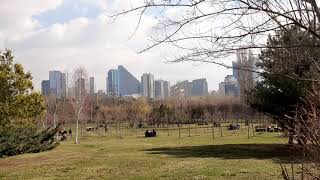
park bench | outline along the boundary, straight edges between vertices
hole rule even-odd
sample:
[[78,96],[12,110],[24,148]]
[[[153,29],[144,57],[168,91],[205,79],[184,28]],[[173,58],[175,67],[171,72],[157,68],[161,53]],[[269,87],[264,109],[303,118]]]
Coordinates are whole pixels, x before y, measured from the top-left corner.
[[230,124],[228,128],[228,130],[239,130],[240,129],[240,125],[236,124]]
[[94,131],[94,127],[87,127],[86,130],[89,131]]
[[266,132],[267,131],[267,127],[265,126],[256,126],[255,128],[255,132]]

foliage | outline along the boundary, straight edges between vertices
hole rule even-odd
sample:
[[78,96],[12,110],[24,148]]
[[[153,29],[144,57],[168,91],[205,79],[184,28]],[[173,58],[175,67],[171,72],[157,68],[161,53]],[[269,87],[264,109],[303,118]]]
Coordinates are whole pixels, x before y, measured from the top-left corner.
[[11,50],[6,50],[4,53],[0,52],[0,157],[6,155],[12,155],[30,152],[39,152],[53,147],[57,144],[52,139],[52,134],[56,134],[57,130],[45,129],[47,130],[38,131],[36,127],[36,118],[43,114],[45,109],[43,95],[33,91],[32,78],[31,73],[25,73],[21,64],[14,62]]
[[15,63],[13,61],[12,51],[8,50],[0,54],[0,132],[3,132],[7,128],[21,123],[33,125],[35,122],[35,117],[40,115],[45,111],[44,101],[42,95],[36,92],[33,92],[32,77],[30,73],[25,73],[23,68],[21,64]]
[[54,129],[48,128],[40,131],[39,132],[37,128],[23,127],[18,127],[20,128],[15,128],[5,132],[5,133],[0,135],[0,157],[6,156],[10,156],[25,153],[35,153],[51,149],[57,146],[59,142],[54,139],[54,138],[59,128],[60,127],[52,128]]
[[258,83],[254,90],[252,90],[250,97],[248,100],[252,107],[260,111],[268,114],[278,121],[281,126],[289,131],[291,135],[290,142],[292,142],[292,138],[296,124],[290,117],[294,117],[295,113],[295,107],[301,103],[301,99],[305,97],[305,91],[311,88],[312,81],[305,81],[301,79],[317,79],[318,75],[314,72],[314,63],[320,59],[320,51],[319,47],[313,46],[303,47],[304,44],[317,44],[316,40],[310,36],[307,32],[303,31],[297,27],[291,26],[290,28],[277,32],[274,37],[269,36],[268,44],[271,48],[262,51],[257,64],[263,71],[262,75],[263,80]]

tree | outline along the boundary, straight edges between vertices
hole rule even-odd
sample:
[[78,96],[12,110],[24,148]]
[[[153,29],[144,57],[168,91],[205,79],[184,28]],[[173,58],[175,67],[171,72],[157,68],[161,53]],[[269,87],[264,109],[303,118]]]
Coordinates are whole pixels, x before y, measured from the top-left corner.
[[[284,129],[288,130],[290,134],[289,143],[293,143],[293,138],[295,134],[296,122],[291,118],[295,116],[295,107],[301,103],[306,94],[305,91],[311,88],[312,82],[308,81],[297,81],[294,79],[315,79],[319,77],[319,71],[317,72],[314,65],[315,63],[319,63],[320,53],[320,47],[314,46],[306,47],[302,48],[298,46],[298,47],[271,49],[263,50],[257,64],[263,71],[262,75],[263,80],[259,82],[255,88],[251,93],[251,96],[248,100],[252,107],[273,117]],[[278,31],[274,37],[269,36],[268,42],[268,46],[275,47],[284,47],[294,44],[298,45],[307,43],[310,44],[316,44],[318,41],[311,36],[309,32],[303,31],[299,28],[295,26],[291,26],[287,31]],[[281,74],[285,76],[277,76],[273,74]],[[301,143],[301,139],[296,139]]]
[[304,144],[302,147],[305,154],[310,157],[310,161],[307,166],[306,174],[312,179],[320,179],[320,131],[319,133],[320,125],[320,87],[320,83],[314,83],[311,88],[307,93],[305,100],[302,105],[296,107],[297,111],[297,115],[296,115],[294,120],[297,124],[296,133],[303,134],[304,138],[308,140],[308,144]]
[[[171,0],[147,0],[142,2],[131,5],[129,9],[119,10],[112,16],[115,18],[126,14],[138,12],[139,15],[137,29],[143,21],[144,17],[148,15],[155,16],[159,22],[157,23],[152,37],[153,44],[140,51],[145,52],[155,47],[163,45],[170,50],[179,49],[181,53],[172,57],[166,57],[170,61],[176,62],[187,61],[197,61],[217,64],[228,68],[232,68],[223,62],[216,60],[234,54],[241,49],[252,49],[271,48],[276,49],[280,47],[267,46],[263,40],[267,34],[272,34],[276,31],[282,30],[287,31],[290,25],[294,25],[307,32],[314,39],[320,40],[319,24],[320,20],[320,11],[316,0],[294,0],[282,1],[266,0],[262,1],[258,0],[231,0],[227,1],[213,0],[191,0],[187,1]],[[286,47],[304,47],[315,46],[319,47],[319,44],[286,44]],[[239,69],[249,69],[240,65]],[[297,81],[305,79],[297,77]],[[176,53],[178,51],[170,51]],[[310,79],[313,81],[318,79]]]
[[56,143],[53,138],[56,133],[58,128],[53,129],[46,129],[42,131],[38,131],[36,127],[37,121],[36,123],[37,118],[43,114],[45,110],[44,100],[42,95],[33,90],[32,79],[31,73],[25,73],[22,65],[14,62],[14,58],[10,50],[0,52],[0,157],[7,155],[13,155],[28,152],[37,152],[49,149],[55,147]]
[[80,67],[76,69],[75,69],[72,76],[72,80],[70,85],[71,87],[69,88],[73,89],[73,92],[71,94],[71,103],[74,111],[74,115],[76,122],[76,132],[75,143],[78,144],[79,125],[79,121],[80,121],[83,114],[83,109],[87,100],[87,91],[88,75],[86,70],[84,67]]
[[[57,127],[57,116],[58,106],[58,102],[57,97],[51,94],[50,96],[49,96],[45,99],[47,111],[53,118],[53,126],[56,127]],[[58,134],[57,137],[56,139],[58,139]]]
[[0,52],[0,131],[5,131],[9,128],[15,125],[19,125],[20,121],[25,121],[25,123],[30,125],[34,125],[35,118],[43,113],[45,109],[44,105],[44,101],[42,95],[38,93],[33,91],[32,78],[31,73],[25,73],[23,68],[21,64],[14,63],[12,53],[9,49],[4,52]]

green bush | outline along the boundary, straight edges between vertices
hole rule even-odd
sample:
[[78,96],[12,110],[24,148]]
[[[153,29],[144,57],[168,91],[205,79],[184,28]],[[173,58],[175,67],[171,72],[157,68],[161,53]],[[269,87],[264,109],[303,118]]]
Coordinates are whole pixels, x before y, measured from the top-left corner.
[[28,127],[24,128],[15,128],[5,132],[0,135],[0,157],[11,156],[24,153],[35,153],[43,151],[52,149],[58,145],[58,141],[54,138],[59,128],[60,127],[54,128],[48,128],[40,131],[36,128],[33,128]]

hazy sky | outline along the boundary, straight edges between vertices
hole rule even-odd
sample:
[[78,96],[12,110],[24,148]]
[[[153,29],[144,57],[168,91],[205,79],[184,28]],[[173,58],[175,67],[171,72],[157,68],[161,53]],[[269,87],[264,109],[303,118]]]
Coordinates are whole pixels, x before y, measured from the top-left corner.
[[[146,72],[154,73],[155,79],[160,79],[169,80],[172,84],[182,80],[190,80],[198,78],[207,78],[210,90],[218,89],[218,83],[222,81],[227,74],[231,74],[232,71],[212,64],[195,64],[190,62],[174,64],[169,64],[164,62],[164,57],[167,51],[157,48],[142,54],[136,53],[152,42],[148,40],[152,32],[152,27],[158,22],[152,16],[146,15],[143,20],[139,29],[133,38],[129,39],[134,31],[137,21],[137,16],[133,15],[122,17],[113,22],[108,16],[113,10],[128,8],[131,4],[126,0],[10,0],[1,0],[0,11],[0,49],[7,48],[12,49],[17,61],[23,64],[27,70],[32,72],[36,89],[40,89],[41,80],[48,79],[48,70],[59,70],[71,73],[73,69],[80,66],[85,66],[90,76],[94,76],[97,89],[105,89],[105,78],[109,69],[114,68],[121,64],[125,67],[140,80],[141,75]],[[230,58],[227,62],[231,62]]]

